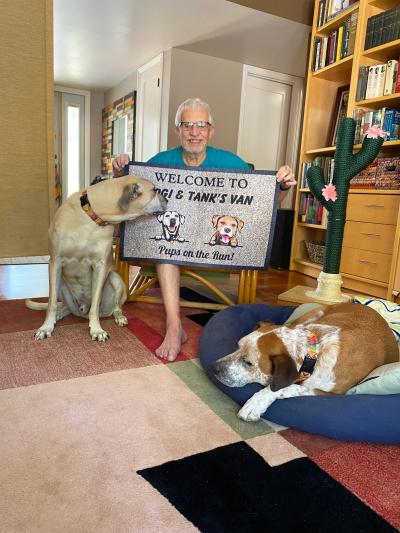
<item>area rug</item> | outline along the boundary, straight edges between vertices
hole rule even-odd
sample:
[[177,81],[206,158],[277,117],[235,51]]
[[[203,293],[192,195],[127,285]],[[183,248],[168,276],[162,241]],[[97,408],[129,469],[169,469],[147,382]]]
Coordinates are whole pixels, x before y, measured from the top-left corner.
[[197,358],[198,340],[208,314],[203,310],[183,309],[183,322],[189,338],[176,362],[164,363],[153,354],[163,335],[164,315],[161,305],[127,303],[124,310],[129,320],[128,328],[118,328],[110,318],[101,322],[112,338],[104,345],[90,340],[86,321],[68,316],[58,324],[52,337],[44,341],[34,341],[33,332],[42,322],[44,314],[26,309],[22,300],[0,302],[0,533],[46,533],[56,531],[68,533],[151,532],[289,532],[294,531],[327,532],[376,532],[397,531],[400,527],[400,449],[396,446],[341,442],[277,426],[266,422],[246,423],[236,417],[238,406],[213,386],[204,374]]

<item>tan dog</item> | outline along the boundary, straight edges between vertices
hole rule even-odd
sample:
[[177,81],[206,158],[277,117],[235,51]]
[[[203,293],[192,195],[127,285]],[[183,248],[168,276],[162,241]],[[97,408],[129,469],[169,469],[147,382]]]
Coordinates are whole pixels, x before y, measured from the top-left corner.
[[[108,339],[108,333],[101,328],[99,318],[113,315],[117,324],[121,326],[127,325],[127,319],[122,313],[122,306],[126,299],[126,291],[124,282],[114,268],[112,254],[113,225],[145,215],[155,214],[165,210],[166,200],[156,192],[154,186],[150,181],[134,176],[126,176],[116,179],[106,180],[90,187],[85,191],[72,194],[57,211],[49,229],[50,249],[49,276],[49,302],[44,304],[27,300],[26,305],[32,309],[47,309],[45,322],[35,333],[35,339],[44,339],[52,335],[56,321],[71,313],[89,319],[90,334],[93,340],[104,341]],[[63,303],[57,302],[59,297]]]
[[306,395],[327,394],[343,394],[363,379],[376,367],[399,360],[399,350],[394,336],[386,321],[376,311],[362,304],[345,303],[329,306],[322,306],[306,314],[291,324],[281,326],[267,322],[260,323],[258,329],[239,340],[237,351],[218,360],[214,364],[215,377],[229,387],[240,387],[252,382],[260,383],[266,387],[253,395],[239,411],[238,416],[245,420],[256,421],[276,399],[280,399]]
[[237,232],[239,231],[244,227],[244,223],[241,219],[227,215],[214,215],[212,218],[212,223],[216,231],[212,236],[209,242],[210,245],[222,245],[234,247],[238,247]]

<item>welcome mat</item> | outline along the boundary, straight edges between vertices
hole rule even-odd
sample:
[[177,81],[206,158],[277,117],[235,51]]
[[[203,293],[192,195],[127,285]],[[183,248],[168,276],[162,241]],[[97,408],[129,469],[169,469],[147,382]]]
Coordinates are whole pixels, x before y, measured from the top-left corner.
[[144,261],[214,267],[219,266],[225,269],[261,269],[268,266],[271,253],[279,190],[274,171],[226,171],[222,169],[206,169],[163,167],[152,165],[136,163],[129,165],[129,174],[142,176],[153,182],[160,193],[168,200],[167,211],[153,218],[139,219],[124,224],[121,233],[121,255],[123,260],[136,261]]

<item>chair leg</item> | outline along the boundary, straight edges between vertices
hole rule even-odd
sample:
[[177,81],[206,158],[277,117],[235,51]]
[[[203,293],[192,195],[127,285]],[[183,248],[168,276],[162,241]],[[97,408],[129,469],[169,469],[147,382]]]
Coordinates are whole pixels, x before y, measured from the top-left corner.
[[238,304],[248,304],[255,303],[256,298],[256,294],[258,275],[258,271],[254,270],[255,271],[247,270],[242,270],[239,275],[238,298]]

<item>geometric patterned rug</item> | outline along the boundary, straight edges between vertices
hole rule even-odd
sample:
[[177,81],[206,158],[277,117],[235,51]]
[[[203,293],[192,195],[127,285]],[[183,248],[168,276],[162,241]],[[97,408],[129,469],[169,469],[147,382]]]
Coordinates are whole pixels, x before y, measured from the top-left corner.
[[26,309],[23,300],[0,301],[0,532],[77,532],[237,532],[375,532],[397,531],[400,527],[400,446],[343,442],[277,426],[264,420],[247,424],[236,417],[238,406],[213,385],[205,375],[197,358],[198,341],[208,314],[204,310],[183,309],[183,323],[189,338],[177,360],[172,363],[161,361],[152,353],[162,340],[164,316],[162,306],[136,303],[125,304],[124,311],[129,320],[127,328],[118,328],[111,319],[101,320],[111,337],[105,344],[90,341],[86,320],[68,316],[58,324],[52,337],[44,341],[34,341],[33,332],[43,322],[44,313]]

